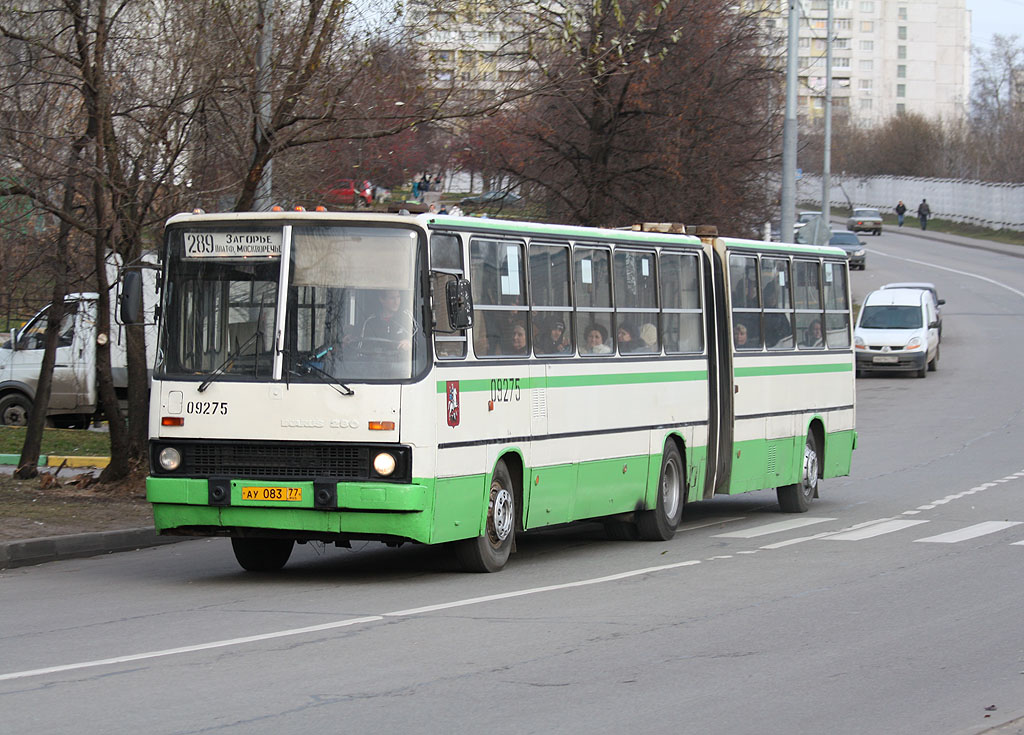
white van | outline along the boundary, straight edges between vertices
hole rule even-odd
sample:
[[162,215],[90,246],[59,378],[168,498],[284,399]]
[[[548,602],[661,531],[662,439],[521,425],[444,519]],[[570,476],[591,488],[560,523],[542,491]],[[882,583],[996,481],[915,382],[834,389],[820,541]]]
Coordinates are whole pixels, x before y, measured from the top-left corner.
[[925,378],[928,371],[936,371],[939,358],[938,320],[935,303],[929,292],[918,289],[889,288],[870,292],[864,300],[854,330],[857,377],[871,371],[893,371],[914,372],[918,378]]

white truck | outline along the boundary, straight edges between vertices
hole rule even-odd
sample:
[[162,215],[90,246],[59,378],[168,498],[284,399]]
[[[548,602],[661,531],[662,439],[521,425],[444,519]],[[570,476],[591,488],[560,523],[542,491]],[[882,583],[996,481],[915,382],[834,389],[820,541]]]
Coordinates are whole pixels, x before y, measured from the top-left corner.
[[[97,378],[97,344],[101,336],[97,332],[98,293],[67,294],[54,366],[51,393],[48,409],[48,424],[62,428],[87,428],[100,411]],[[0,425],[25,426],[34,403],[45,345],[47,320],[50,304],[36,313],[21,329],[13,330],[0,346]],[[118,397],[127,400],[127,365],[125,328],[117,320],[118,287],[111,290],[110,346],[113,380]],[[155,308],[156,304],[156,258],[148,254],[144,259],[141,282],[146,313],[147,366],[152,369],[156,352]],[[118,283],[119,261],[111,257],[108,261],[108,283]]]

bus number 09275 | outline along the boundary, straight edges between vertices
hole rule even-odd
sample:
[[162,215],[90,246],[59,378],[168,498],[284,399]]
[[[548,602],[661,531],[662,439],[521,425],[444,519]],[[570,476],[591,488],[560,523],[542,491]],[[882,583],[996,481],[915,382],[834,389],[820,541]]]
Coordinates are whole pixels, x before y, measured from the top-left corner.
[[521,387],[519,378],[499,378],[490,380],[490,400],[496,402],[520,401],[521,397]]

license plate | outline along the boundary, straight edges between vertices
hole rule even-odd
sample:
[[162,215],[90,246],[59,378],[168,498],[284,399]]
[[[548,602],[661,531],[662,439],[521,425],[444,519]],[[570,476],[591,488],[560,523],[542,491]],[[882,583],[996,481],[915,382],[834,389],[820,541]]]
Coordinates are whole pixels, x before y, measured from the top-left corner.
[[873,363],[884,363],[891,364],[898,363],[899,360],[898,356],[873,356]]
[[276,486],[257,486],[253,487],[243,487],[241,496],[242,500],[258,501],[300,502],[302,499],[302,488],[298,487]]

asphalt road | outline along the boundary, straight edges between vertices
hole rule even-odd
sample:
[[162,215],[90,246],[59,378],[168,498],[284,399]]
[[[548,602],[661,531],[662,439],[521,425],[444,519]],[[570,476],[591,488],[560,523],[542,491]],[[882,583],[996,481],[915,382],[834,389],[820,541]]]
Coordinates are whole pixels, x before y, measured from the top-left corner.
[[773,491],[761,492],[688,506],[685,530],[667,544],[608,541],[594,524],[525,536],[506,570],[494,575],[460,574],[444,549],[371,545],[350,550],[299,547],[283,573],[259,577],[238,569],[226,540],[205,540],[0,572],[0,730],[13,733],[261,733],[406,731],[416,733],[886,733],[979,733],[1024,716],[1024,421],[1019,377],[1024,359],[1024,259],[890,232],[870,238],[867,271],[852,274],[855,295],[891,280],[932,280],[946,301],[940,366],[924,380],[903,376],[858,379],[858,445],[852,477],[828,480],[808,515],[778,514]]

